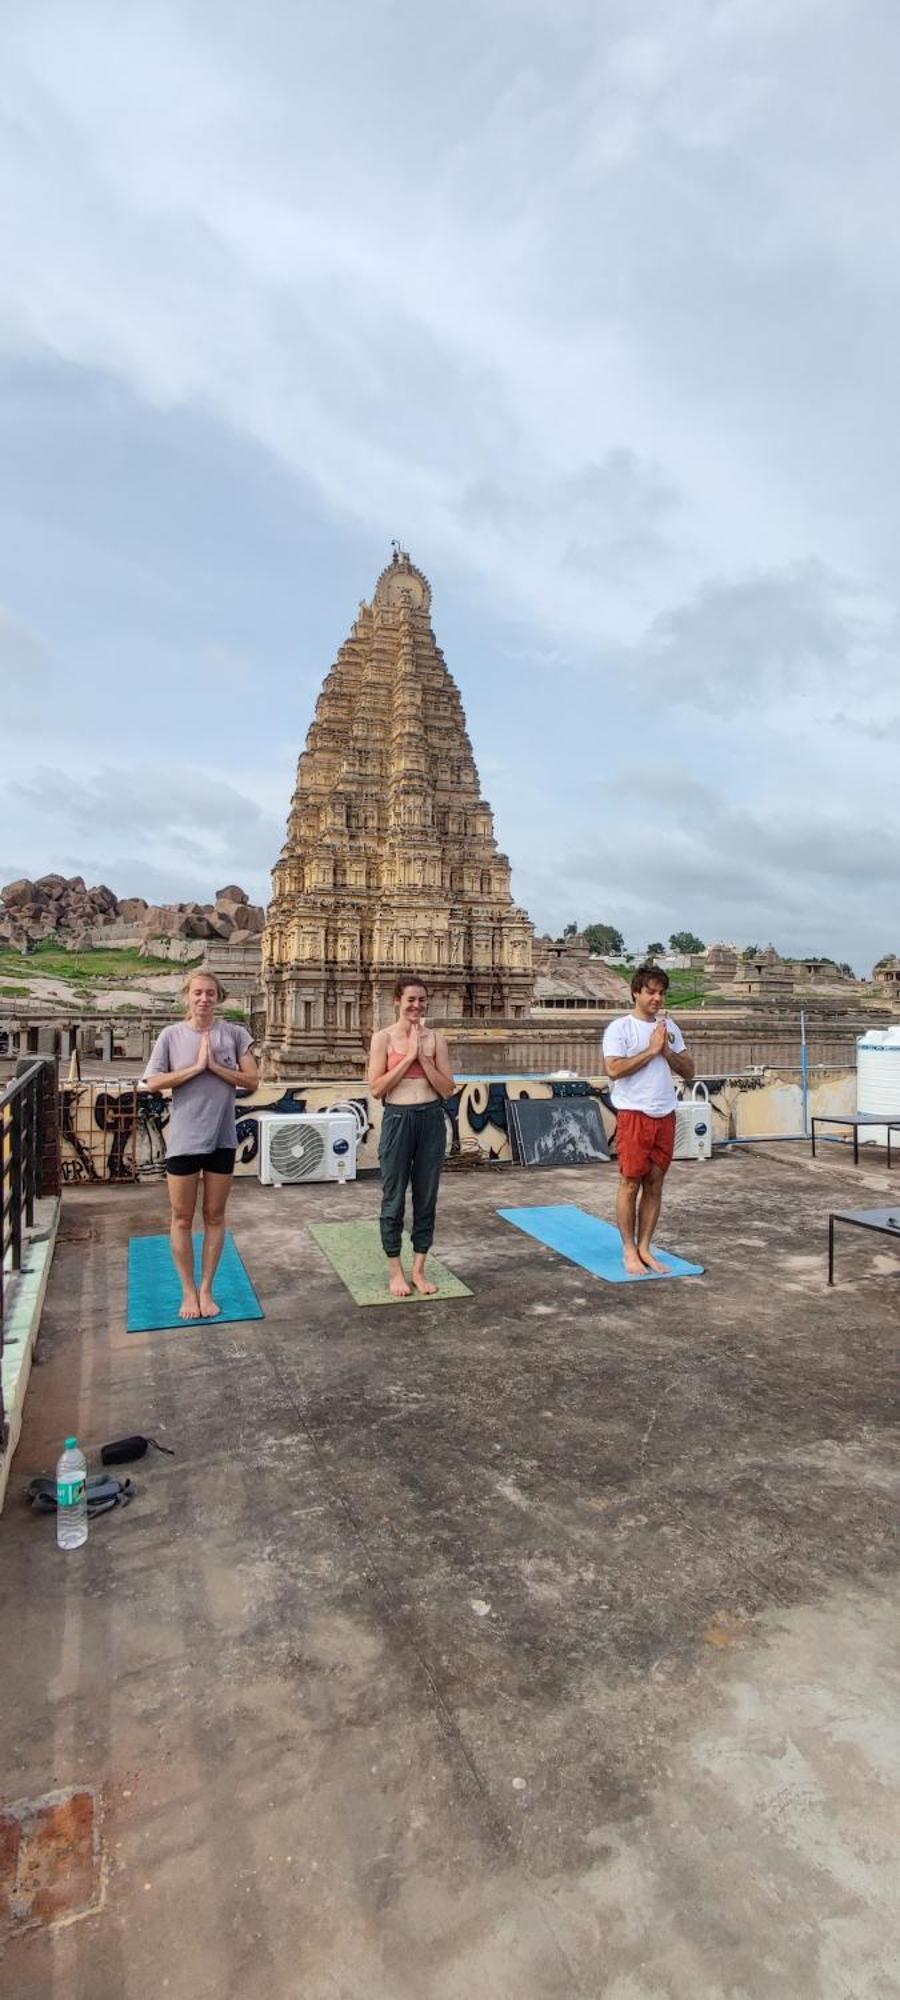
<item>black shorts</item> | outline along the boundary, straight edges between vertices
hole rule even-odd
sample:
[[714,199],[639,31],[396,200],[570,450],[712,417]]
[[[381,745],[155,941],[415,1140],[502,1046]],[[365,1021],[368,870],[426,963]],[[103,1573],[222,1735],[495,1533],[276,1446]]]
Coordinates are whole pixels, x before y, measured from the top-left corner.
[[179,1178],[202,1172],[228,1175],[233,1174],[237,1148],[221,1147],[207,1153],[187,1154],[168,1157],[165,1163],[165,1172]]

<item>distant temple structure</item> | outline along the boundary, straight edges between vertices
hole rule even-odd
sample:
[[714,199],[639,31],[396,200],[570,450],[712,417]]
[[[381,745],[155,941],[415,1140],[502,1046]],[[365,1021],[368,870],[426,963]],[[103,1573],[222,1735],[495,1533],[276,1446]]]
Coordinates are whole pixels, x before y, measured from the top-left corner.
[[393,559],[378,579],[372,604],[364,604],[322,687],[298,770],[284,848],[275,869],[262,946],[266,1015],[265,1065],[268,1075],[283,1078],[358,1070],[371,1029],[392,1017],[392,987],[399,971],[421,971],[430,988],[430,1018],[448,1022],[525,1017],[532,999],[532,924],[511,898],[509,860],[497,850],[491,810],[482,795],[459,693],[435,639],[430,620],[431,592],[427,578],[395,544]]

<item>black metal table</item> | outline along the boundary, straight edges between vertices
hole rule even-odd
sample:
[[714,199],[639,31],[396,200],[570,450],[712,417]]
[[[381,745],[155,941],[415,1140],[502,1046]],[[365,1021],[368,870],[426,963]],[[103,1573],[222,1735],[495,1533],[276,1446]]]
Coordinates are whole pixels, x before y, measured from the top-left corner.
[[817,1114],[811,1118],[811,1143],[812,1157],[816,1157],[816,1126],[823,1124],[839,1125],[853,1128],[853,1146],[854,1164],[859,1165],[859,1129],[874,1126],[887,1127],[887,1168],[892,1167],[891,1132],[900,1132],[900,1117],[870,1113],[851,1114]]
[[900,1203],[893,1209],[883,1208],[832,1212],[829,1216],[829,1252],[828,1285],[834,1285],[834,1225],[838,1222],[882,1233],[892,1238],[900,1250]]

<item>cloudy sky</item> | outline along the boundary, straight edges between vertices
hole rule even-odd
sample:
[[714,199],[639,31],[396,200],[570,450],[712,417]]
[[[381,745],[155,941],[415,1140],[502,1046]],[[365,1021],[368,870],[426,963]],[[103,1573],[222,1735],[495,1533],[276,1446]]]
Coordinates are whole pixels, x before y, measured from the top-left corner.
[[32,0],[5,13],[0,81],[0,689],[4,739],[0,879],[58,869],[150,897],[209,896],[230,878],[264,901],[317,688],[398,535],[433,581],[435,629],[462,691],[479,768],[521,900],[540,927],[614,921],[636,948],[675,929],[834,955],[862,968],[900,943],[897,407],[900,403],[900,15],[886,0],[422,0],[130,0]]

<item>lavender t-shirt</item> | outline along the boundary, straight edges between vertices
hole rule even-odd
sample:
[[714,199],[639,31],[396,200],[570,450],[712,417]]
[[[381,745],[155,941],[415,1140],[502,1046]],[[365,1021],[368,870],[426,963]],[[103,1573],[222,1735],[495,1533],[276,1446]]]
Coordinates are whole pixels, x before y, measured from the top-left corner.
[[[233,1148],[237,1145],[234,1087],[206,1070],[173,1089],[170,1117],[166,1132],[167,1156],[210,1153],[222,1147]],[[163,1029],[155,1044],[142,1081],[152,1082],[153,1077],[190,1068],[198,1060],[202,1032],[183,1021]],[[238,1070],[242,1055],[252,1046],[252,1038],[245,1027],[228,1021],[215,1021],[210,1030],[210,1054],[221,1067]]]

